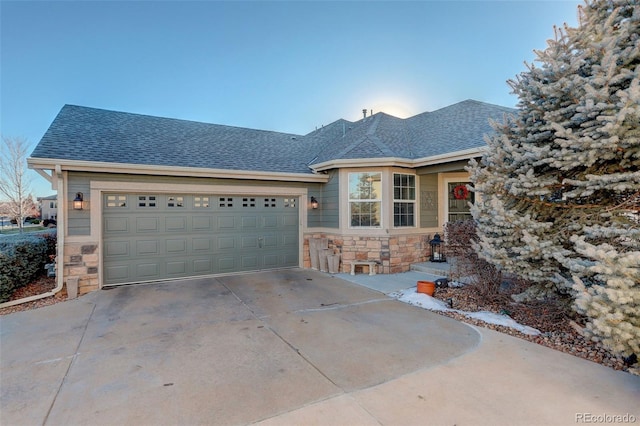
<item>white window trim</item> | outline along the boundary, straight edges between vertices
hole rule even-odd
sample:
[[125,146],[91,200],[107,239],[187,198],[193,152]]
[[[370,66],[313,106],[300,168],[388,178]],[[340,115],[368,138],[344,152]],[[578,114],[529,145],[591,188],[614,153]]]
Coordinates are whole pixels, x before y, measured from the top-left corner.
[[[349,230],[367,230],[372,229],[376,230],[384,228],[384,214],[385,208],[384,204],[385,186],[385,172],[381,170],[362,170],[358,171],[349,171],[347,174],[347,184],[346,182],[347,190],[347,225]],[[364,174],[362,173],[375,174],[379,174],[381,187],[379,199],[364,199],[352,200],[350,197],[350,178],[352,174]],[[352,202],[378,202],[380,205],[380,224],[377,226],[353,226],[351,223],[351,210]]]
[[[415,228],[417,227],[416,223],[418,218],[417,203],[418,180],[415,174],[407,173],[395,172],[391,172],[391,195],[392,199],[391,210],[391,216],[393,219],[390,225],[395,229],[402,229]],[[414,196],[413,200],[395,199],[395,175],[412,176],[414,179]],[[413,208],[413,225],[401,226],[395,226],[395,203],[412,203],[414,207]]]

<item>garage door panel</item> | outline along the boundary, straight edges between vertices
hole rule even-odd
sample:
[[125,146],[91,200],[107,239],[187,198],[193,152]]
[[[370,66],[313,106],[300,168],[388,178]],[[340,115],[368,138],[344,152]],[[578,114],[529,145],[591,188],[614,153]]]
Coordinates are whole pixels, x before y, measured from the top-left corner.
[[278,266],[279,262],[279,258],[278,254],[266,254],[263,259],[263,263],[265,268],[274,268]]
[[167,232],[187,232],[187,218],[184,216],[178,216],[176,217],[167,217],[165,226]]
[[136,232],[140,233],[159,232],[160,229],[159,224],[159,217],[136,217]]
[[298,219],[297,215],[293,216],[294,215],[290,215],[286,216],[282,216],[282,226],[284,227],[297,228],[298,226]]
[[206,274],[211,273],[213,272],[211,259],[207,258],[205,259],[197,259],[193,261],[193,272],[197,274]]
[[212,249],[212,239],[210,238],[202,238],[194,237],[192,241],[192,245],[193,251],[194,253],[203,252],[210,252]]
[[253,249],[258,248],[258,237],[256,236],[241,236],[240,239],[240,249]]
[[221,272],[234,272],[237,270],[236,263],[236,258],[229,256],[225,256],[227,257],[221,257],[217,259],[218,270]]
[[110,257],[120,257],[129,256],[130,252],[129,248],[130,246],[129,241],[110,241],[105,244],[105,257],[109,258]]
[[145,241],[136,241],[136,255],[141,256],[146,256],[159,255],[160,253],[159,248],[160,244],[158,240],[149,240]]
[[160,276],[160,265],[156,262],[152,262],[148,263],[142,263],[136,265],[136,276],[143,280],[147,280],[158,279]]
[[278,226],[278,217],[276,216],[266,216],[264,217],[263,218],[263,228],[267,229],[272,228],[277,228]]
[[[239,196],[172,194],[105,194],[103,213],[103,258],[104,284],[109,285],[236,272],[298,266],[299,224],[297,198]],[[134,206],[123,202],[112,202],[110,206],[107,199],[134,200]]]
[[241,265],[243,270],[254,270],[258,268],[258,257],[254,255],[245,255],[241,256]]
[[174,259],[176,260],[166,261],[166,272],[168,276],[184,276],[187,272],[187,259]]
[[272,249],[277,247],[278,245],[278,239],[277,235],[265,235],[263,239],[263,248],[268,248]]
[[236,238],[232,236],[226,236],[224,237],[222,236],[217,238],[217,248],[220,250],[228,250],[235,249],[236,245]]
[[241,220],[241,229],[246,230],[253,229],[253,230],[257,229],[257,218],[254,216],[250,217],[242,217]]
[[298,264],[298,256],[291,253],[287,253],[283,254],[283,265],[286,266],[297,266]]
[[104,268],[105,274],[105,282],[109,283],[110,282],[127,282],[130,276],[129,269],[129,265],[124,265],[120,264],[115,266],[107,266]]
[[218,217],[217,218],[217,226],[219,230],[226,230],[235,229],[236,225],[236,217],[232,216],[220,216]]
[[104,228],[105,232],[112,233],[125,233],[129,232],[129,217],[111,217],[109,218],[105,218],[104,223]]
[[186,254],[187,250],[187,242],[185,237],[180,239],[169,239],[165,240],[166,253],[170,255],[182,254]]
[[192,229],[195,231],[208,232],[213,231],[212,216],[194,216],[192,220],[193,220],[192,225]]
[[281,239],[282,237],[281,247],[286,248],[290,248],[297,247],[298,245],[298,236],[296,235],[286,234],[282,234]]

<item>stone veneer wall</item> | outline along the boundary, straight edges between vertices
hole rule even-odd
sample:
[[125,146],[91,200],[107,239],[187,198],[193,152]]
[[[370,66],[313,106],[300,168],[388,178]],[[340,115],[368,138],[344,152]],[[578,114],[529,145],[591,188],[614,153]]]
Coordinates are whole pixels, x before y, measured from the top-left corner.
[[345,236],[327,233],[312,233],[304,235],[303,262],[304,268],[311,268],[309,245],[309,238],[327,238],[330,251],[341,254],[340,272],[350,273],[351,263],[355,260],[368,260],[379,262],[377,273],[396,273],[409,271],[411,264],[427,261],[430,247],[429,242],[432,237],[428,234],[418,234],[383,236]]
[[96,243],[65,243],[64,252],[64,278],[66,283],[69,278],[78,277],[78,295],[85,294],[99,289],[98,269],[99,261],[99,245]]

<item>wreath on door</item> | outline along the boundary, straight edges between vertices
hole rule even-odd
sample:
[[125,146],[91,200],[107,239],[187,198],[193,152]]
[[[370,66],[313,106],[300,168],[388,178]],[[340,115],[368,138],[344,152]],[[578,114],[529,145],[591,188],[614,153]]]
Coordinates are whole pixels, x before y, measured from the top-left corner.
[[458,200],[464,200],[468,198],[469,192],[465,184],[461,184],[454,187],[453,192],[454,198]]

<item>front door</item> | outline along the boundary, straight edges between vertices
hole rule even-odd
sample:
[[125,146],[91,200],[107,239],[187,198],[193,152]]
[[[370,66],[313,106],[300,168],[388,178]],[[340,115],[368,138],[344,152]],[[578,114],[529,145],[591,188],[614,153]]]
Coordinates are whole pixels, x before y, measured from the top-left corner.
[[448,202],[448,214],[447,218],[448,222],[452,222],[462,220],[471,219],[470,204],[473,204],[475,199],[475,194],[467,189],[468,182],[448,182],[448,194],[447,198]]

